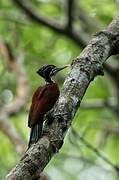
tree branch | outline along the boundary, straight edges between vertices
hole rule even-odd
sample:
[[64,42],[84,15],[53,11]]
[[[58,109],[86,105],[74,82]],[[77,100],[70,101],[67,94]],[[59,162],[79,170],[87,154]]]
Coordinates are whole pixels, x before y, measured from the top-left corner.
[[[86,44],[85,35],[79,36],[82,32],[81,33],[79,29],[78,32],[78,34],[76,29],[71,31],[72,30],[68,30],[67,32],[67,25],[66,23],[62,24],[52,19],[50,19],[46,17],[41,16],[40,14],[36,13],[36,9],[35,11],[32,6],[31,6],[23,0],[13,0],[14,3],[18,5],[18,8],[19,6],[32,21],[42,25],[44,25],[44,26],[49,28],[55,32],[66,36],[72,39],[72,40],[83,48],[84,48]],[[70,13],[69,13],[71,17],[65,19],[68,19],[68,24],[70,23],[71,26],[72,19],[71,10]],[[73,4],[73,0],[68,0],[71,1],[72,1],[72,5],[70,5],[71,8]]]
[[4,56],[6,61],[7,61],[7,65],[9,69],[10,70],[16,75],[17,83],[17,91],[16,89],[17,94],[13,101],[13,102],[8,105],[4,105],[1,107],[0,114],[0,129],[10,140],[15,147],[17,152],[19,153],[23,153],[25,148],[25,143],[20,136],[17,131],[15,127],[12,126],[9,120],[9,117],[13,115],[16,115],[22,108],[26,102],[28,95],[28,82],[25,70],[23,66],[24,57],[23,52],[16,58],[14,55],[10,45],[8,43],[4,42],[0,42],[0,53]]
[[[89,16],[85,10],[79,5],[78,7],[79,9],[79,18],[82,24],[83,30],[90,34],[90,32],[94,32],[101,29],[103,26],[99,23],[101,22],[97,21],[94,17]],[[114,67],[114,63],[113,66],[110,64],[105,63],[104,66],[104,68],[115,84],[116,92],[116,97],[118,101],[117,100],[117,105],[114,107],[110,107],[113,112],[115,112],[118,117],[119,115],[119,67],[117,63],[117,66]],[[117,60],[117,59],[118,58],[115,57],[111,58],[112,61]]]
[[26,146],[22,139],[18,133],[16,129],[16,128],[13,127],[8,119],[9,118],[5,115],[7,114],[2,114],[3,112],[1,113],[0,122],[0,131],[4,133],[9,139],[10,141],[14,146],[18,154],[19,152],[20,156],[24,151],[25,150],[25,146]]
[[72,31],[73,24],[74,20],[74,1],[76,0],[67,0],[67,30]]
[[[102,69],[103,64],[108,58],[110,56],[115,53],[119,52],[117,44],[119,43],[119,16],[117,16],[107,28],[105,31],[102,31],[95,35],[93,39],[91,40],[89,44],[82,52],[79,57],[73,60],[71,67],[71,71],[65,81],[63,90],[61,92],[59,100],[54,108],[51,112],[50,115],[53,121],[51,125],[49,125],[46,123],[43,129],[44,134],[43,134],[42,138],[27,151],[21,160],[16,166],[9,174],[7,177],[7,180],[12,180],[14,179],[19,180],[26,179],[24,180],[31,179],[37,179],[54,154],[61,148],[66,131],[70,126],[73,119],[87,88],[92,80],[98,75],[103,75],[103,67]],[[46,116],[47,121],[49,116]]]
[[91,150],[99,157],[108,164],[115,170],[116,170],[118,174],[119,172],[119,167],[112,163],[111,160],[110,160],[104,155],[95,147],[90,144],[84,137],[80,135],[72,128],[71,127],[71,131],[72,135],[76,138],[74,139],[80,139],[80,140],[85,146]]
[[35,10],[27,3],[26,3],[22,0],[14,0],[12,1],[16,3],[14,4],[17,4],[25,13],[29,18],[35,22],[43,25],[50,28],[54,31],[57,31],[58,33],[62,33],[64,29],[64,28],[65,27],[60,24],[56,22],[58,21],[52,20],[50,19],[45,17],[45,18],[40,15],[39,16],[36,12],[36,10]]
[[16,96],[13,102],[10,104],[3,107],[5,114],[6,112],[8,116],[16,114],[19,112],[26,102],[27,101],[29,88],[28,87],[28,81],[27,77],[26,72],[23,65],[24,59],[24,54],[22,50],[18,57],[15,57],[12,50],[10,45],[8,43],[4,42],[0,42],[0,53],[4,56],[8,66],[9,70],[10,70],[16,75],[17,83],[17,88],[16,92],[17,92]]

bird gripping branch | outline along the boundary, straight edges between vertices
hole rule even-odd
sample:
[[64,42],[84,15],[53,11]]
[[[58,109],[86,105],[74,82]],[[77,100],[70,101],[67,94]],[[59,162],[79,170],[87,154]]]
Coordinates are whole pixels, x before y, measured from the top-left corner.
[[34,94],[33,94],[31,107],[30,108],[28,120],[28,125],[31,129],[29,142],[28,147],[30,147],[30,146],[38,141],[42,134],[42,130],[44,118],[45,113],[52,109],[58,98],[60,93],[58,85],[50,78],[55,75],[60,71],[69,66],[67,65],[61,68],[59,68],[53,65],[44,65],[44,66],[40,68],[37,72],[45,81],[46,83],[44,86],[40,87],[38,87]]

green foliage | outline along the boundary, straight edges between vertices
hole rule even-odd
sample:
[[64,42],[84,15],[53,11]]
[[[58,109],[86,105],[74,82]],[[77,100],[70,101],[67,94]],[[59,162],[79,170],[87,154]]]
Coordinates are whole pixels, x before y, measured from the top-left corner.
[[85,1],[81,0],[81,2],[80,2],[84,8],[86,8],[91,16],[95,16],[99,21],[100,19],[102,23],[105,24],[109,23],[116,14],[117,16],[118,10],[118,6],[119,6],[118,2],[111,0],[102,0],[98,1],[98,0],[97,1],[91,0],[87,0]]
[[[9,42],[13,49],[15,54],[19,54],[20,49],[24,48],[25,54],[25,60],[24,65],[26,69],[29,81],[30,91],[28,102],[20,113],[10,119],[10,121],[17,130],[23,139],[27,141],[29,134],[29,130],[27,126],[27,118],[28,114],[27,110],[31,102],[31,97],[33,92],[39,85],[45,83],[36,74],[37,69],[44,64],[55,64],[59,66],[70,63],[73,58],[79,55],[81,49],[73,42],[68,38],[55,33],[49,29],[28,20],[27,22],[20,10],[9,0],[1,0],[0,5],[0,11],[6,13],[6,15],[0,17],[0,39]],[[101,138],[104,133],[104,128],[106,125],[111,126],[119,123],[116,115],[107,108],[95,109],[87,110],[81,109],[77,113],[73,122],[72,125],[80,134],[84,134],[84,136],[88,141],[106,154],[106,156],[115,163],[119,164],[119,158],[118,154],[119,150],[119,140],[117,135],[109,135],[103,145],[100,145]],[[97,156],[90,150],[83,145],[79,139],[78,143],[79,145],[73,144],[69,141],[70,131],[66,136],[64,145],[60,152],[60,153],[78,157],[77,159],[69,157],[69,158],[56,155],[47,166],[45,170],[53,179],[66,180],[66,179],[71,180],[84,179],[79,175],[84,169],[88,169],[91,166],[95,168],[95,163],[97,163]],[[118,12],[118,2],[111,0],[96,1],[92,0],[82,0],[77,2],[86,10],[88,14],[98,19],[103,25],[107,25]],[[2,180],[8,172],[16,163],[20,157],[19,157],[9,139],[0,131],[0,180]],[[62,20],[64,20],[65,10],[64,1],[38,0],[33,0],[31,1],[38,12],[45,16]],[[95,99],[99,98],[105,100],[112,95],[109,88],[114,88],[107,76],[103,77],[99,77],[92,82],[85,95],[83,101],[91,99]],[[8,70],[4,57],[0,57],[0,96],[2,99],[2,94],[6,88],[11,91],[14,96],[16,95],[17,80],[14,74]],[[64,71],[66,72],[61,72],[57,78],[58,83],[62,86],[63,81],[69,70]],[[91,163],[80,160],[82,157],[89,159],[93,162]],[[115,180],[114,172],[113,175],[109,180]],[[0,98],[0,107],[3,102]],[[103,169],[104,162],[102,162],[101,166]],[[100,173],[99,168],[96,174]]]
[[16,152],[15,151],[14,147],[6,136],[2,133],[0,133],[0,140],[1,144],[0,153],[0,180],[3,180],[4,177],[6,173],[7,174],[11,167],[15,165],[16,161],[18,160],[18,156]]

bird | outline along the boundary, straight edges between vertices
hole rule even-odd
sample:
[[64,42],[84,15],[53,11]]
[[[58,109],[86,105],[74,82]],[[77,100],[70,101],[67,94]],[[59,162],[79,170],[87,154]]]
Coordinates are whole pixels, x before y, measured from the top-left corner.
[[64,69],[70,65],[66,65],[63,67],[59,68],[54,65],[46,65],[48,64],[44,65],[39,69],[38,68],[37,74],[42,77],[45,81],[45,85],[41,87],[41,86],[37,88],[32,97],[32,101],[29,112],[28,119],[28,127],[31,128],[29,141],[28,146],[29,148],[32,144],[37,143],[37,142],[40,138],[42,134],[43,123],[44,121],[44,116],[47,112],[51,110],[58,99],[60,94],[60,91],[58,85],[55,81],[52,80],[52,76],[54,76],[60,71]]

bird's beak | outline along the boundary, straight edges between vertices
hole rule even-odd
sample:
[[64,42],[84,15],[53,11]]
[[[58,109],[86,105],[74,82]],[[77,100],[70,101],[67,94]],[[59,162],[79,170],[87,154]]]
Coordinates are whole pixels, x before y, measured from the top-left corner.
[[54,76],[55,75],[60,71],[70,66],[71,65],[65,65],[65,66],[61,68],[57,68],[57,67],[52,70],[54,71],[51,71],[50,76]]
[[59,71],[60,71],[68,67],[70,67],[70,64],[66,65],[65,66],[61,68],[57,68],[58,70]]

